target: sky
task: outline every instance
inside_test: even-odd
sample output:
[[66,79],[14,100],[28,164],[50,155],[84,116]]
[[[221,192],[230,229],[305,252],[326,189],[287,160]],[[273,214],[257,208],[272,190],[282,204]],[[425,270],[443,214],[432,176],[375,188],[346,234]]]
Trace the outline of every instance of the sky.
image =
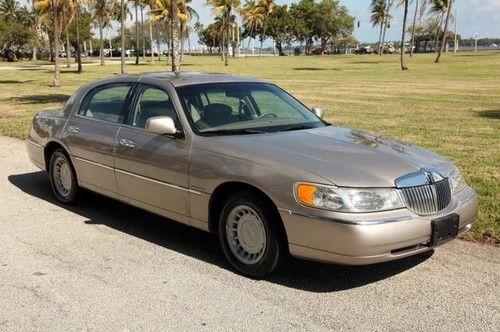
[[[500,0],[455,0],[454,8],[456,8],[458,16],[457,27],[457,32],[464,38],[472,38],[477,32],[478,38],[487,37],[496,37],[500,38]],[[372,27],[369,21],[369,8],[370,0],[340,0],[340,3],[348,8],[351,15],[355,17],[360,23],[360,28],[355,27],[354,35],[359,41],[366,42],[373,42],[378,40],[378,30]],[[387,40],[397,40],[401,38],[402,22],[403,12],[402,8],[396,8],[392,14],[394,18],[387,32]],[[212,14],[210,8],[204,5],[205,0],[193,0],[192,5],[200,15],[200,21],[204,24],[209,24],[212,20]],[[279,4],[290,4],[299,1],[283,0],[275,0]],[[414,7],[410,7],[409,13],[413,13]],[[412,20],[412,14],[409,14],[410,20]]]

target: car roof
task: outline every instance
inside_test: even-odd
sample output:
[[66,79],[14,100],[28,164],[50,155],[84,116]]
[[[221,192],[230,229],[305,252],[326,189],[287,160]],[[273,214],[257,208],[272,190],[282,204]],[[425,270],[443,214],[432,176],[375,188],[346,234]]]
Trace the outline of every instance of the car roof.
[[216,83],[247,82],[265,82],[260,80],[248,77],[243,76],[215,73],[191,72],[181,72],[177,74],[170,72],[153,72],[143,74],[142,77],[155,79],[168,81],[169,82],[176,87],[192,85],[199,84]]

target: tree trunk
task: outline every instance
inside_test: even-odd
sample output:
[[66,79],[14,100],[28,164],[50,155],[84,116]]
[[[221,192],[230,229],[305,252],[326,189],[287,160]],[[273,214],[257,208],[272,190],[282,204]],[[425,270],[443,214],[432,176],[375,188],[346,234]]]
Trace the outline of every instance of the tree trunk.
[[[113,51],[113,48],[111,35],[109,31],[109,26],[107,26],[106,29],[106,33],[108,38],[109,48],[111,52]],[[113,27],[111,26],[111,30]],[[110,56],[112,56],[112,53],[111,54]],[[110,24],[111,25],[111,22]]]
[[172,71],[176,73],[176,74],[180,72],[179,46],[179,30],[177,1],[171,1],[171,9],[170,14],[171,28],[172,50]]
[[405,44],[406,27],[408,10],[408,4],[409,0],[404,0],[404,9],[403,26],[402,31],[401,46],[400,59],[401,65],[401,69],[404,70],[408,69],[404,62]]
[[181,20],[180,25],[180,58],[180,62],[184,61],[183,60],[184,54],[184,24]]
[[249,56],[248,55],[248,51],[250,47],[251,39],[252,41],[252,36],[254,31],[254,27],[252,25],[252,28],[251,28],[249,37],[247,49],[245,51],[245,57]]
[[139,65],[139,26],[138,7],[138,0],[135,0],[135,28],[136,32],[135,51],[136,58],[135,63],[137,65]]
[[60,27],[61,29],[61,19],[59,11],[59,7],[60,5],[59,0],[53,0],[53,15],[54,23],[53,40],[54,74],[52,86],[55,87],[60,87],[60,74],[59,53],[59,43],[61,32]]
[[141,35],[142,53],[142,57],[143,61],[145,61],[146,53],[145,55],[146,50],[145,45],[144,28],[143,8],[142,4],[140,8],[141,24]]
[[275,41],[276,47],[276,48],[278,51],[279,56],[285,56],[285,54],[284,54],[281,41],[277,40]]
[[383,29],[382,40],[381,42],[382,46],[380,50],[379,51],[379,55],[382,55],[383,53],[384,45],[385,41],[385,37],[388,23],[388,17],[387,17],[385,18],[384,19],[384,23]]
[[417,13],[419,5],[419,1],[417,0],[416,0],[414,16],[413,20],[412,31],[410,46],[410,57],[414,56],[413,55],[414,43],[414,39],[416,27],[416,21]]
[[435,63],[439,63],[441,55],[443,51],[447,41],[447,37],[448,33],[447,34],[448,29],[448,25],[450,16],[451,10],[453,4],[453,0],[449,0],[446,16],[446,19],[443,33],[442,37],[442,41],[440,49],[435,61]]
[[120,6],[121,6],[120,24],[121,44],[121,52],[120,70],[122,75],[125,74],[125,6],[124,1],[126,0],[121,0]]
[[103,66],[105,65],[104,52],[104,46],[103,27],[103,18],[102,14],[99,14],[98,22],[99,26],[100,45],[100,65]]
[[262,54],[263,46],[263,43],[266,38],[267,23],[269,14],[266,13],[265,23],[264,23],[262,39],[261,38],[261,43],[259,53],[259,58]]
[[229,64],[229,58],[230,54],[229,49],[231,44],[230,37],[230,25],[228,21],[226,31],[226,42],[225,59],[225,66],[228,66]]
[[82,73],[81,51],[80,32],[79,20],[80,14],[80,5],[78,2],[76,5],[76,9],[75,13],[76,17],[76,54],[77,68],[77,72],[78,74]]
[[[434,53],[436,53],[438,52],[440,32],[439,30],[436,32],[436,36],[434,49]],[[443,13],[440,18],[439,23],[439,27],[438,29],[440,29],[443,22],[443,17],[444,13]]]
[[[383,22],[380,24],[379,41],[378,53],[381,54],[382,50],[382,37],[384,22]],[[384,21],[386,20],[382,20]]]
[[70,50],[69,31],[68,32],[69,28],[68,20],[67,20],[65,12],[63,12],[63,16],[65,24],[65,29],[66,45],[65,50],[66,48],[66,67],[69,68],[71,67],[70,62]]
[[160,36],[159,29],[157,26],[155,30],[156,34],[157,51],[158,53],[158,61],[161,61],[161,57],[160,42]]
[[154,64],[154,49],[153,44],[154,46],[153,29],[152,23],[151,16],[148,21],[149,21],[149,29],[150,45],[151,59],[151,63]]

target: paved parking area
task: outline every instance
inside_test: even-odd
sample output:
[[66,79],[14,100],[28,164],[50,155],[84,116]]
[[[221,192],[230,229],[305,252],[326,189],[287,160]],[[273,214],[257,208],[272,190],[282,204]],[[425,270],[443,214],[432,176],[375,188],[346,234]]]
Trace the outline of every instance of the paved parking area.
[[499,331],[500,325],[500,248],[457,241],[437,249],[434,253],[369,267],[342,267],[293,260],[268,281],[254,281],[235,274],[225,261],[214,236],[175,223],[95,194],[86,193],[81,204],[71,207],[58,205],[51,195],[48,177],[28,162],[22,141],[0,137],[0,286],[0,330],[156,330],[162,329],[301,330],[461,330]]

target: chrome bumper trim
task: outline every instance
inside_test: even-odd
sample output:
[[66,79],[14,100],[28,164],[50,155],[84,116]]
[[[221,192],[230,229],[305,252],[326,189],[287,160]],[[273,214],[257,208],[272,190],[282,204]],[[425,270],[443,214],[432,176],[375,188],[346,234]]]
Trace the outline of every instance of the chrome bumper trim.
[[413,218],[409,215],[391,218],[378,219],[359,221],[348,220],[335,218],[326,217],[295,211],[280,208],[279,210],[289,213],[290,215],[324,221],[352,225],[359,225],[363,226],[376,225],[403,221],[412,220]]

